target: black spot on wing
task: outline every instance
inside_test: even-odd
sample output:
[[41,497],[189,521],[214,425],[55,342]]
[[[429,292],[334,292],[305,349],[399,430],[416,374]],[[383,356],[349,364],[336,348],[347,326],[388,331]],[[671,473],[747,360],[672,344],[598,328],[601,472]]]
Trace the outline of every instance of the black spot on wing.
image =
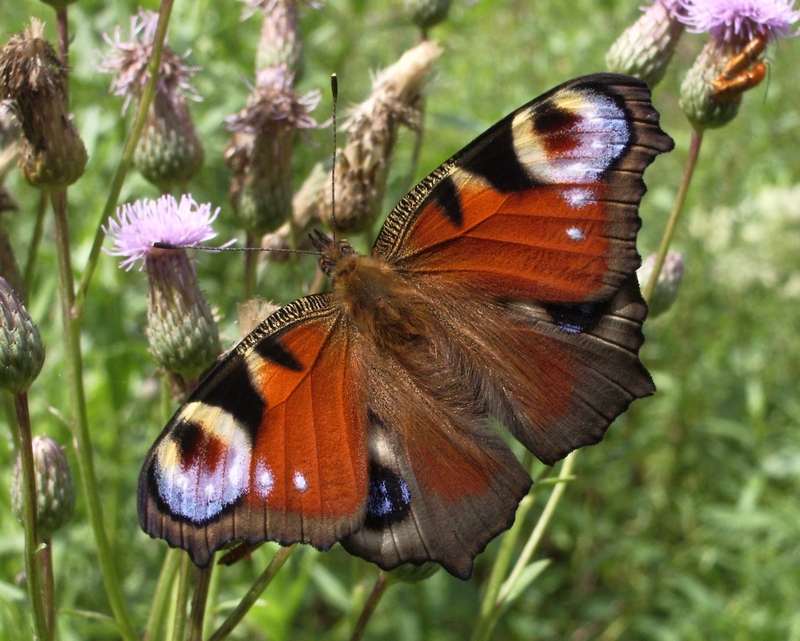
[[233,416],[237,422],[246,428],[253,440],[261,424],[266,405],[265,400],[260,392],[254,388],[245,363],[240,359],[234,359],[224,363],[207,377],[190,400],[201,402],[219,408]]
[[447,177],[440,182],[431,194],[431,198],[434,204],[440,208],[446,219],[459,230],[463,225],[463,213],[459,196],[454,182],[451,177]]
[[295,372],[299,372],[303,370],[303,366],[292,352],[281,343],[278,337],[273,335],[262,338],[254,346],[254,351],[263,358],[275,364]]
[[364,527],[377,530],[382,529],[393,523],[401,521],[406,517],[410,510],[410,490],[403,478],[388,468],[374,463],[370,463],[369,476],[369,488]]
[[531,188],[534,184],[532,178],[518,160],[515,150],[510,117],[503,121],[492,131],[473,146],[468,147],[465,154],[456,158],[457,164],[469,172],[480,176],[487,180],[495,190],[505,193],[519,191]]

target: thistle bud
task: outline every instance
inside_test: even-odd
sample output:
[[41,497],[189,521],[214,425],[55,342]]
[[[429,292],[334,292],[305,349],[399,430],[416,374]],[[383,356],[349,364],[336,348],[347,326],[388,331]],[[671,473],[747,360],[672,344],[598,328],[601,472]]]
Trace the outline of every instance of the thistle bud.
[[[36,436],[32,442],[37,508],[37,530],[40,539],[45,540],[51,538],[54,532],[66,525],[73,517],[75,505],[75,488],[64,449],[48,437]],[[18,520],[22,523],[22,505],[23,501],[21,465],[18,456],[15,464],[11,492],[12,509]]]
[[199,287],[194,266],[184,250],[164,250],[151,255],[146,265],[150,287],[149,296],[147,335],[151,352],[155,360],[167,371],[179,373],[186,379],[196,377],[212,364],[220,352],[220,348],[217,325]]
[[738,113],[743,95],[739,94],[725,100],[717,100],[714,96],[714,81],[723,73],[729,59],[734,52],[734,47],[726,42],[711,39],[705,46],[686,75],[681,85],[680,94],[680,105],[689,121],[697,130],[720,128],[732,120]]
[[0,276],[0,389],[4,389],[14,394],[19,394],[27,391],[40,372],[45,358],[45,350],[39,331],[24,306],[17,297],[4,278]]
[[614,43],[606,55],[606,65],[610,71],[636,76],[644,80],[652,89],[661,81],[672,58],[677,44],[686,27],[677,19],[680,8],[679,0],[655,0],[643,13]]
[[298,130],[317,127],[317,122],[308,114],[319,102],[319,92],[312,92],[301,97],[292,88],[294,75],[284,66],[264,70],[259,73],[255,90],[248,100],[248,106],[235,116],[226,119],[227,126],[234,134],[226,152],[226,161],[234,172],[230,192],[232,205],[244,228],[256,237],[275,230],[292,216],[293,175],[292,166],[293,144]]
[[[370,230],[381,211],[392,153],[400,124],[418,128],[420,115],[419,106],[424,85],[442,49],[433,41],[425,41],[403,54],[399,61],[381,72],[374,81],[371,95],[352,111],[347,127],[348,139],[345,148],[338,153],[336,159],[336,182],[334,189],[337,208],[335,214],[336,229],[344,233]],[[322,190],[319,202],[320,218],[325,221],[332,221],[332,195],[329,190]]]
[[451,0],[404,0],[403,4],[405,12],[409,20],[420,29],[423,35],[423,39],[427,38],[427,33],[429,29],[445,20],[448,16],[451,4]]
[[164,191],[169,191],[174,185],[185,185],[202,167],[204,160],[204,149],[198,137],[186,105],[185,100],[157,93],[149,110],[146,123],[134,154],[134,165],[146,179]]
[[[684,269],[684,265],[681,254],[677,252],[668,252],[665,259],[651,298],[648,304],[649,310],[649,318],[653,319],[669,310],[676,300]],[[656,260],[656,254],[652,254],[645,259],[637,274],[641,288],[646,287],[652,275]]]
[[14,35],[0,53],[0,99],[12,100],[14,111],[21,125],[23,137],[18,164],[25,179],[36,187],[55,189],[64,188],[76,181],[83,173],[88,159],[88,154],[68,111],[67,72],[50,43],[44,39],[42,22],[32,19],[29,27],[21,34]]

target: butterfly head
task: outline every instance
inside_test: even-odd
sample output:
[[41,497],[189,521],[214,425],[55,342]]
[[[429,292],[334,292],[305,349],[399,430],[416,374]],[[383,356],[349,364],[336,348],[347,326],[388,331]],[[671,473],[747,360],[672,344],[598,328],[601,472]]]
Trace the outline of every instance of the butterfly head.
[[355,254],[355,251],[349,243],[345,241],[333,240],[318,230],[314,230],[309,233],[312,243],[317,251],[320,253],[319,264],[320,269],[332,280],[334,280],[337,267],[339,263],[343,258]]

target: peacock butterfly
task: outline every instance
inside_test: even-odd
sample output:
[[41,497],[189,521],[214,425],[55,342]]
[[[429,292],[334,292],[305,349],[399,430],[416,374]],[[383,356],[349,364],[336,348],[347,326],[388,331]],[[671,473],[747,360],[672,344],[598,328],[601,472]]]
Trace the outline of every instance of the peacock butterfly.
[[609,424],[635,399],[653,394],[654,384],[638,357],[647,310],[636,281],[638,206],[646,188],[641,175],[656,156],[671,149],[674,142],[661,130],[647,84],[625,75],[598,74],[570,80],[510,114],[426,177],[389,214],[369,255],[357,255],[349,244],[316,232],[311,235],[331,290],[301,298],[276,311],[239,343],[199,385],[164,429],[147,456],[139,478],[138,505],[141,529],[187,551],[196,565],[207,566],[213,552],[229,541],[307,543],[325,551],[338,541],[349,551],[388,570],[404,563],[437,562],[456,577],[470,578],[474,559],[494,536],[507,529],[533,481],[491,424],[498,421],[544,463],[553,464],[575,448],[600,442]]

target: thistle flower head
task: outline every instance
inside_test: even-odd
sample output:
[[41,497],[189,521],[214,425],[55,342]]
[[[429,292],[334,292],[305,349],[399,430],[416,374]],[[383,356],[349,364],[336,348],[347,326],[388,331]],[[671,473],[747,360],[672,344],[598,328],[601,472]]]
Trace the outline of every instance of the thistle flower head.
[[[374,80],[371,95],[352,110],[348,124],[348,139],[344,148],[336,155],[336,183],[334,187],[337,209],[335,213],[337,228],[343,232],[358,232],[370,229],[381,210],[390,164],[398,129],[401,124],[416,127],[419,120],[422,90],[442,50],[434,41],[423,41],[403,54],[397,62],[380,72]],[[319,212],[321,220],[330,221],[332,210],[332,193],[326,188],[320,193]]]
[[148,326],[146,331],[152,355],[164,369],[188,379],[195,377],[211,364],[220,351],[217,325],[200,289],[193,264],[184,249],[155,249],[152,245],[155,241],[179,245],[191,245],[208,241],[216,236],[211,226],[218,214],[219,208],[212,213],[210,204],[198,205],[189,195],[184,195],[179,203],[170,195],[164,195],[156,201],[146,200],[123,206],[116,219],[110,218],[104,231],[114,242],[114,248],[106,251],[112,255],[126,257],[119,265],[129,270],[140,257],[147,269],[149,289]]
[[793,10],[794,0],[681,0],[685,11],[680,18],[693,33],[708,32],[716,40],[748,42],[758,35],[767,35],[773,38],[784,38],[797,34],[791,32],[792,25],[800,19],[800,11]]
[[62,188],[74,183],[83,173],[89,157],[68,111],[67,70],[52,46],[44,37],[43,23],[33,18],[23,33],[13,35],[7,45],[0,50],[0,100],[8,100],[21,126],[23,138],[18,165],[25,179],[34,186],[45,188]]
[[244,227],[257,236],[273,230],[290,217],[292,212],[292,146],[298,130],[318,127],[310,112],[318,103],[320,96],[318,91],[301,96],[293,90],[294,74],[284,65],[264,69],[258,73],[256,85],[245,109],[226,120],[227,127],[234,133],[225,155],[227,164],[234,170],[230,193],[231,202]]
[[310,112],[317,106],[320,100],[320,92],[316,90],[301,96],[293,90],[294,74],[284,64],[279,66],[262,69],[257,75],[255,88],[248,100],[247,107],[236,115],[226,118],[225,122],[230,131],[256,134],[264,127],[272,122],[281,122],[296,129],[316,128],[318,123],[310,116]]
[[[99,66],[101,71],[116,74],[111,86],[114,94],[125,98],[123,113],[132,99],[138,99],[149,80],[148,64],[153,52],[154,42],[158,20],[158,13],[141,9],[138,13],[131,17],[130,40],[124,40],[119,27],[114,30],[113,38],[104,33],[104,40],[110,45],[111,49]],[[199,68],[190,66],[185,62],[185,58],[175,54],[169,46],[164,46],[160,63],[157,92],[169,97],[171,101],[181,103],[187,98],[200,99],[190,81]]]
[[218,216],[220,209],[218,208],[212,212],[210,203],[199,205],[191,196],[184,194],[179,203],[172,195],[165,195],[154,201],[147,199],[124,205],[117,212],[117,219],[109,218],[108,225],[102,229],[115,245],[112,249],[104,249],[109,255],[124,257],[119,266],[129,271],[138,260],[142,259],[144,267],[149,256],[165,251],[153,247],[153,243],[160,242],[178,245],[192,245],[204,243],[218,236],[211,224]]
[[693,31],[708,31],[712,36],[685,77],[681,87],[681,106],[694,127],[699,130],[724,126],[737,115],[743,93],[759,84],[766,74],[766,67],[760,56],[770,40],[791,36],[792,25],[800,18],[800,11],[793,10],[793,0],[709,0],[697,1],[683,0],[685,12],[681,20]]

